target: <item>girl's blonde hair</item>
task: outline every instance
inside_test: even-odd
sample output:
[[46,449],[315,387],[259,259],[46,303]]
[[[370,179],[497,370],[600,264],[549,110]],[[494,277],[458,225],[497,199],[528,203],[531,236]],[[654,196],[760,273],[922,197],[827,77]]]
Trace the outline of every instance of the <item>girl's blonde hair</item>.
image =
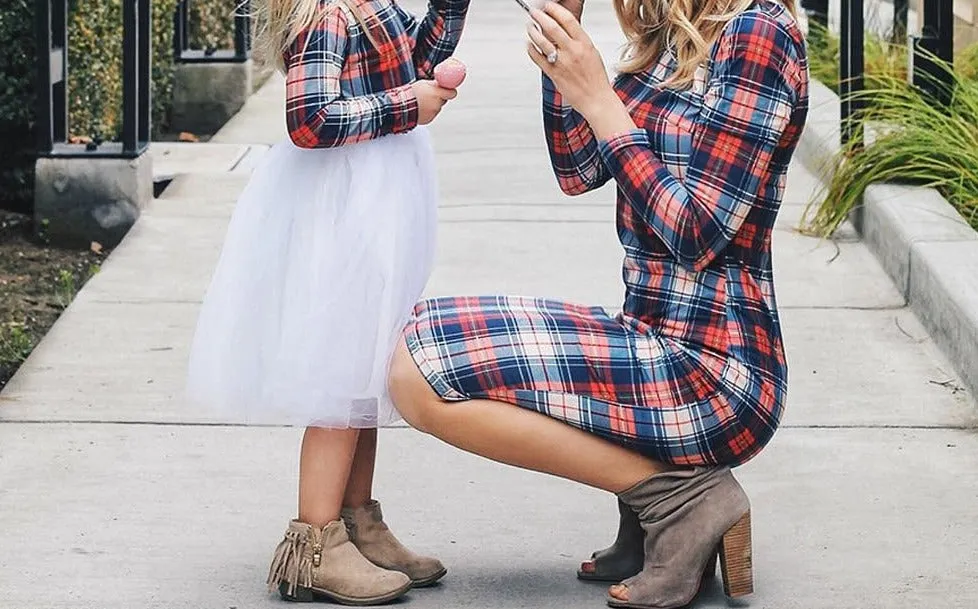
[[326,12],[339,3],[346,7],[354,16],[370,41],[375,47],[380,48],[374,29],[370,27],[368,16],[359,10],[355,0],[252,0],[252,5],[256,7],[253,16],[257,23],[256,31],[255,51],[263,61],[275,65],[282,73],[286,72],[285,58],[292,46],[304,30],[314,27],[316,23],[325,17]]
[[[687,86],[692,82],[696,69],[707,60],[711,46],[719,37],[724,27],[735,17],[752,6],[756,0],[613,0],[618,19],[628,41],[619,71],[626,73],[643,72],[653,67],[667,49],[671,49],[677,57],[677,68],[666,84],[679,88]],[[794,0],[775,0],[781,4],[794,16]]]

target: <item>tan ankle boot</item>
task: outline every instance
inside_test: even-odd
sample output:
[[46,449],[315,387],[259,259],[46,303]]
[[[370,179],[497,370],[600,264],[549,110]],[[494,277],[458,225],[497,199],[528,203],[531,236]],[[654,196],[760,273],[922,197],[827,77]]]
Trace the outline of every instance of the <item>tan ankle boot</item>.
[[[642,609],[672,609],[688,605],[698,592],[705,571],[709,568],[719,550],[725,591],[731,597],[745,596],[753,591],[751,559],[750,508],[748,498],[727,467],[687,469],[653,476],[621,494],[619,498],[635,511],[645,532],[645,559],[643,571],[610,590],[608,604],[612,606]],[[628,600],[616,598],[623,591]]]
[[401,596],[411,588],[410,579],[402,573],[381,568],[366,559],[351,542],[344,524],[338,520],[320,528],[293,520],[276,550],[269,572],[268,583],[271,589],[277,588],[284,600],[303,602],[327,600],[349,605],[372,605],[390,602]]
[[447,571],[440,561],[434,558],[419,556],[403,546],[384,523],[380,505],[378,501],[371,501],[362,507],[343,509],[342,516],[352,541],[362,554],[374,564],[384,568],[401,572],[407,575],[415,587],[422,587],[431,585],[445,575]]

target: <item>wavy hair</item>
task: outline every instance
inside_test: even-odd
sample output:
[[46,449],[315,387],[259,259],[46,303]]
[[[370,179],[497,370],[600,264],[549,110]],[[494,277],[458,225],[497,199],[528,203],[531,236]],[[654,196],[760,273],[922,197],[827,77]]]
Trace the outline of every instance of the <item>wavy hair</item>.
[[[677,57],[677,69],[667,82],[670,87],[682,88],[691,84],[696,70],[708,57],[711,45],[718,39],[724,27],[735,17],[752,6],[756,0],[612,0],[620,24],[626,37],[627,43],[619,70],[625,73],[636,73],[646,71],[655,65],[666,50],[672,50]],[[794,0],[774,0],[795,16]]]

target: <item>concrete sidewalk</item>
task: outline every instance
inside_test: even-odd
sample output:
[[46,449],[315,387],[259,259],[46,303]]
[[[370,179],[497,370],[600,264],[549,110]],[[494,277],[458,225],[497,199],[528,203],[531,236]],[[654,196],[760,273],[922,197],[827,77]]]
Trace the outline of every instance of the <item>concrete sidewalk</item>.
[[[199,148],[213,163],[172,159],[172,172],[186,171],[153,204],[0,396],[0,609],[165,607],[170,609],[283,607],[261,586],[272,550],[294,510],[299,429],[227,426],[180,400],[187,351],[197,309],[217,256],[234,200],[264,150],[284,136],[281,80],[275,78],[213,141],[225,148]],[[803,166],[793,166],[775,245],[777,279],[792,373],[790,402],[783,429],[765,453],[739,471],[753,502],[756,589],[749,606],[768,609],[978,607],[978,443],[975,404],[948,373],[949,369],[867,248],[853,238],[830,244],[803,237],[792,230],[817,182]],[[442,184],[440,251],[429,294],[517,292],[618,307],[621,251],[615,236],[613,186],[572,200],[560,194],[550,171],[540,122],[538,73],[523,55],[523,14],[511,2],[475,2],[459,57],[468,62],[471,78],[434,127]],[[377,493],[395,530],[414,547],[441,556],[451,570],[442,587],[411,593],[407,605],[420,608],[578,608],[603,606],[604,589],[574,580],[578,560],[611,540],[616,517],[613,498],[574,484],[482,461],[405,428],[382,431]],[[611,64],[619,38],[609,0],[590,0],[586,24]],[[716,583],[697,607],[727,606]]]

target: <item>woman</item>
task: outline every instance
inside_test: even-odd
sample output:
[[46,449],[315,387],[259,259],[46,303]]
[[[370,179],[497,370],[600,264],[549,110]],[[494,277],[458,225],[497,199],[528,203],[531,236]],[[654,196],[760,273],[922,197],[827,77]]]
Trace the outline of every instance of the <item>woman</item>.
[[435,299],[419,304],[391,366],[390,390],[396,405],[409,424],[460,448],[508,464],[560,476],[617,494],[624,508],[619,543],[583,566],[581,575],[625,579],[609,589],[609,604],[616,607],[669,608],[689,604],[720,551],[726,593],[734,597],[752,592],[749,502],[729,469],[751,459],[769,442],[779,423],[785,399],[787,374],[771,266],[771,234],[783,195],[786,172],[807,115],[807,69],[803,37],[792,14],[792,0],[613,0],[629,45],[621,76],[609,84],[601,57],[579,24],[582,4],[573,0],[532,12],[529,55],[543,72],[545,126],[555,174],[565,193],[578,195],[615,179],[618,187],[617,228],[625,253],[623,275],[627,294],[620,314],[612,319],[601,309],[531,298],[497,297]]

